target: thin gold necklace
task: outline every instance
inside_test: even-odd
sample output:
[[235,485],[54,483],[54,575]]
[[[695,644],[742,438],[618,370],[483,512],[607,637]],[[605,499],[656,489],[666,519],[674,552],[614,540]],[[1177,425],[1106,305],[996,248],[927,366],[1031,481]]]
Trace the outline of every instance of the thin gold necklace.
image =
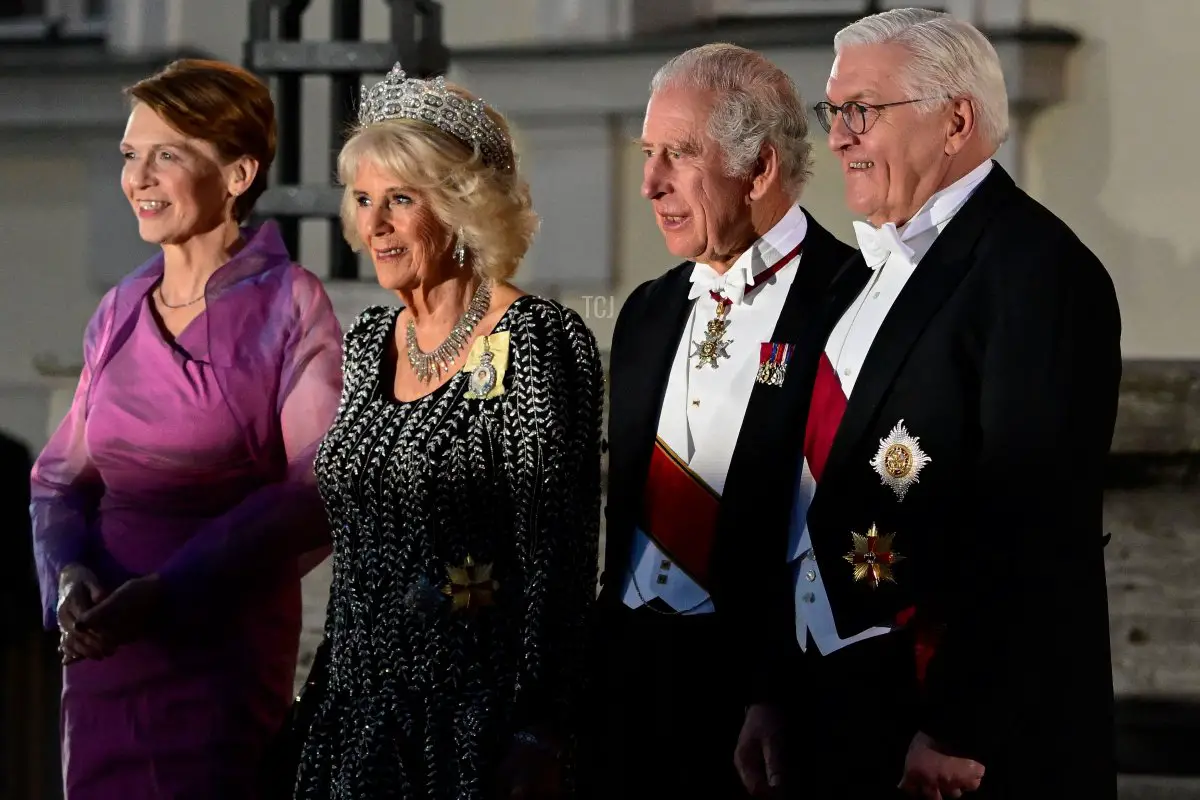
[[194,299],[178,305],[173,305],[167,302],[164,297],[162,291],[161,281],[156,288],[157,296],[160,304],[169,309],[179,309],[188,307],[204,299],[205,295],[203,291]]

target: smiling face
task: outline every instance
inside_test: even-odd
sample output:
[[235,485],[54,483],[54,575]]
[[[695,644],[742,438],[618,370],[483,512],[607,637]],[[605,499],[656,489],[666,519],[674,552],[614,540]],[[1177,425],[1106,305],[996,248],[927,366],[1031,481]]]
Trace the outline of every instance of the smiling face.
[[253,172],[247,176],[245,159],[224,163],[211,143],[185,136],[173,128],[150,107],[136,102],[131,112],[120,148],[123,160],[122,187],[138,220],[140,234],[145,241],[165,245],[178,244],[233,220],[233,199],[249,187]]
[[[833,121],[828,143],[841,162],[847,207],[877,226],[889,222],[901,224],[911,218],[931,195],[940,188],[948,172],[955,128],[952,105],[922,113],[914,103],[867,111],[867,131],[859,135],[849,130],[839,114]],[[850,101],[879,105],[920,99],[907,95],[900,79],[911,58],[908,49],[895,43],[847,46],[836,56],[827,85],[827,97],[834,106]]]
[[451,263],[454,238],[435,213],[424,194],[405,188],[395,176],[382,170],[372,161],[364,160],[359,163],[352,186],[356,210],[355,229],[360,240],[369,251],[380,286],[393,291],[409,290],[421,284],[431,266]]
[[723,155],[719,146],[707,133],[706,127],[714,96],[709,92],[668,86],[655,93],[649,101],[644,121],[641,146],[645,159],[642,195],[651,201],[658,226],[672,255],[705,263],[720,263],[741,252],[754,237],[750,204],[751,178],[732,178],[725,174]]

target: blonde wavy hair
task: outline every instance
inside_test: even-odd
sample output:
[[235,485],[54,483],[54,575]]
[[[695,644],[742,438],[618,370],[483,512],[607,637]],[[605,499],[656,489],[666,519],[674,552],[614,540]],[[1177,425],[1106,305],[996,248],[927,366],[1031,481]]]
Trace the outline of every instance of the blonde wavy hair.
[[[408,119],[395,119],[353,128],[339,155],[337,165],[339,183],[345,188],[340,212],[344,238],[356,253],[364,246],[357,232],[353,182],[360,165],[366,161],[395,176],[399,183],[422,194],[441,223],[454,237],[460,229],[476,273],[500,281],[510,279],[528,250],[540,222],[533,210],[529,187],[514,164],[510,171],[501,171],[485,165],[478,150],[430,124]],[[510,128],[500,114],[488,106],[487,113],[511,142]],[[457,85],[446,85],[469,101],[476,97]]]

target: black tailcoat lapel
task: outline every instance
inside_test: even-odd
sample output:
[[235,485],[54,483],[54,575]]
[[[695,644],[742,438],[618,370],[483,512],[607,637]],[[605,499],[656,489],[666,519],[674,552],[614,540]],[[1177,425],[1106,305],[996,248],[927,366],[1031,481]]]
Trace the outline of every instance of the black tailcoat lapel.
[[[854,471],[872,470],[867,460],[850,462],[852,455],[861,452],[862,437],[874,427],[879,408],[912,349],[929,324],[973,266],[972,251],[990,218],[1012,193],[1015,183],[997,164],[947,226],[914,271],[887,314],[871,346],[849,400],[807,518],[819,561],[829,569],[846,564],[834,565],[850,547],[850,532],[838,529],[836,524],[825,524],[837,511],[826,504],[840,493],[835,486]],[[833,608],[838,609],[839,627],[844,618],[854,630],[875,623],[856,614],[850,583],[827,580],[826,587]],[[903,561],[897,567],[897,579],[907,567]]]
[[854,251],[809,217],[803,254],[773,334],[772,342],[796,344],[782,387],[754,384],[729,467],[722,499],[713,571],[717,593],[727,586],[737,591],[744,580],[758,581],[766,564],[782,563],[786,545],[786,519],[790,516],[808,406],[811,396],[815,359],[811,342],[819,338],[831,299],[828,292],[832,283],[851,269]]
[[731,462],[722,500],[713,565],[714,599],[720,612],[726,645],[739,654],[737,674],[731,675],[745,704],[780,702],[794,685],[795,676],[788,672],[795,643],[792,586],[786,556],[788,535],[803,450],[805,428],[818,359],[830,329],[871,273],[856,252],[810,219],[804,256],[774,332],[773,341],[796,345],[782,386],[754,386]]
[[610,354],[609,460],[606,517],[605,566],[600,582],[614,599],[618,595],[622,570],[627,566],[630,543],[640,507],[661,408],[670,373],[670,367],[691,308],[691,302],[688,298],[692,263],[687,261],[636,292],[621,313]]
[[[739,433],[724,490],[713,555],[713,599],[720,605],[723,594],[742,594],[743,582],[757,579],[744,565],[761,565],[760,553],[781,563],[786,545],[786,528],[753,543],[743,535],[745,526],[755,513],[770,511],[785,518],[790,512],[798,455],[793,436],[802,437],[812,379],[811,357],[802,342],[806,336],[816,338],[813,328],[822,326],[828,286],[854,252],[806,213],[807,227],[799,270],[790,288],[774,332],[773,341],[798,344],[783,387],[755,386]],[[692,304],[687,298],[692,262],[685,262],[629,299],[615,333],[610,365],[610,455],[604,584],[610,599],[616,596],[619,576],[626,567],[672,361]],[[769,484],[759,481],[769,475]]]

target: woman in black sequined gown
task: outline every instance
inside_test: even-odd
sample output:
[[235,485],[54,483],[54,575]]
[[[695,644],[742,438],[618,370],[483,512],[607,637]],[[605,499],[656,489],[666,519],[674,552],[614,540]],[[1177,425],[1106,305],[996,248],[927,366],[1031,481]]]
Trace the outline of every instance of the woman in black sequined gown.
[[318,454],[316,472],[334,530],[333,576],[326,626],[327,665],[310,686],[314,711],[301,754],[295,796],[306,800],[363,798],[448,799],[573,796],[580,703],[586,667],[587,618],[595,595],[600,493],[599,448],[603,377],[595,339],[578,315],[555,302],[522,293],[507,283],[535,229],[526,186],[518,177],[507,129],[495,111],[406,119],[413,98],[419,108],[443,108],[462,91],[438,82],[405,80],[395,71],[365,99],[358,129],[344,147],[338,167],[348,192],[344,219],[349,242],[369,248],[381,285],[396,292],[406,308],[372,307],[362,313],[345,337],[345,389],[339,413]]

